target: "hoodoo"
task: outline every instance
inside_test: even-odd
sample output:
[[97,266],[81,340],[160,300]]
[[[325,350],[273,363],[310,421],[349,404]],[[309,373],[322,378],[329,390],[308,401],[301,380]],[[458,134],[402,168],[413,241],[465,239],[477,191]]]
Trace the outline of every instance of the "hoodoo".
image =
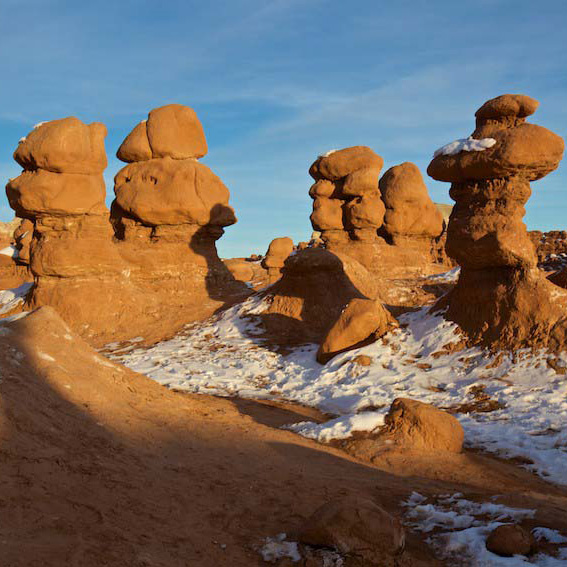
[[105,204],[105,186],[102,174],[107,162],[104,146],[105,126],[97,123],[88,125],[73,117],[41,124],[19,144],[14,157],[24,168],[22,175],[7,184],[7,193],[11,205],[19,216],[33,222],[33,236],[29,249],[30,265],[36,281],[29,300],[31,306],[52,305],[72,327],[96,344],[139,336],[152,341],[171,334],[184,324],[208,316],[221,306],[247,294],[246,286],[236,281],[218,257],[215,242],[223,233],[223,227],[237,222],[229,203],[229,191],[219,178],[207,167],[196,160],[208,151],[203,129],[193,109],[179,105],[169,105],[150,112],[148,119],[137,126],[121,145],[117,156],[130,163],[117,174],[115,180],[116,198],[109,213]]
[[562,138],[543,127],[525,122],[538,106],[538,101],[524,95],[503,95],[486,102],[476,113],[476,129],[469,138],[451,143],[437,151],[428,168],[429,175],[438,180],[451,182],[450,195],[455,202],[448,225],[446,251],[462,267],[457,285],[439,306],[447,306],[446,317],[459,324],[473,341],[496,347],[513,348],[528,346],[548,346],[555,349],[564,346],[567,323],[567,293],[550,283],[538,269],[536,252],[523,223],[524,206],[531,194],[530,182],[540,179],[557,168],[563,155],[564,145]]
[[347,254],[358,261],[372,273],[381,278],[391,279],[426,275],[445,270],[450,266],[439,252],[442,248],[443,217],[431,200],[418,168],[414,164],[407,162],[389,169],[379,181],[383,159],[367,146],[355,146],[339,150],[334,150],[317,158],[308,171],[315,181],[309,192],[314,201],[311,221],[314,229],[320,233],[326,248],[332,251]]

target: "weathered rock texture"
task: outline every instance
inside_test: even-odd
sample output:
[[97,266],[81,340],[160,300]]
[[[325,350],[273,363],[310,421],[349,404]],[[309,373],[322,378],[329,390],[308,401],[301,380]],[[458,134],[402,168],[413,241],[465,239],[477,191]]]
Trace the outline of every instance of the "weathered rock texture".
[[292,254],[294,247],[292,239],[288,237],[280,237],[272,240],[269,246],[266,254],[262,261],[262,265],[268,272],[268,279],[269,283],[273,283],[279,279],[281,275],[281,271],[287,258]]
[[324,364],[338,354],[373,342],[397,326],[397,322],[387,309],[377,300],[353,298],[344,309],[329,331],[321,344],[317,354],[317,361]]
[[24,283],[33,282],[33,277],[28,268],[29,260],[29,248],[33,230],[33,223],[25,219],[15,218],[13,221],[5,223],[0,222],[0,290],[5,289],[12,289],[18,287]]
[[[351,256],[377,276],[387,279],[429,274],[444,271],[450,266],[442,251],[443,217],[431,200],[418,168],[409,162],[390,168],[379,182],[379,176],[383,163],[383,159],[365,145],[330,152],[314,161],[309,171],[315,182],[308,193],[314,199],[311,220],[314,229],[320,232],[322,241],[327,249]],[[396,303],[392,296],[391,303]]]
[[146,127],[137,126],[121,146],[118,156],[132,162],[117,174],[115,180],[116,198],[109,213],[105,205],[105,187],[102,174],[106,164],[104,145],[105,127],[101,124],[86,125],[74,117],[41,124],[19,145],[13,157],[26,169],[21,175],[7,184],[9,202],[19,216],[33,222],[33,236],[30,247],[30,265],[36,281],[30,301],[31,306],[52,305],[66,321],[96,344],[139,336],[151,341],[175,332],[183,324],[208,315],[236,295],[241,297],[245,286],[237,283],[217,255],[215,242],[223,233],[223,227],[237,221],[228,203],[229,191],[214,173],[194,159],[206,154],[206,143],[201,125],[192,109],[177,104],[151,111]]
[[376,299],[379,294],[378,283],[375,277],[358,262],[349,256],[317,247],[298,251],[287,259],[282,270],[282,277],[267,290],[266,295],[269,306],[260,316],[269,337],[278,344],[287,345],[322,342],[349,302],[354,299]]
[[524,95],[503,95],[487,102],[476,112],[477,122],[472,139],[492,138],[496,143],[482,151],[467,151],[434,157],[428,168],[429,175],[438,180],[452,182],[450,195],[456,202],[451,214],[447,234],[446,252],[461,266],[460,280],[442,304],[447,306],[446,317],[458,323],[473,341],[496,347],[513,348],[531,345],[546,345],[556,349],[565,344],[567,295],[548,281],[538,269],[536,252],[522,221],[524,206],[531,194],[530,182],[541,178],[556,169],[563,155],[564,143],[561,138],[545,128],[525,122],[526,117],[534,111],[538,102]]
[[312,546],[336,549],[342,554],[355,558],[353,565],[392,567],[398,563],[394,559],[403,552],[405,544],[405,534],[401,522],[371,500],[357,496],[349,496],[329,501],[315,511],[298,532],[298,541]]
[[515,524],[503,524],[494,529],[488,536],[486,542],[486,546],[489,551],[503,557],[511,557],[515,555],[527,555],[534,549],[536,544],[535,539],[531,532],[519,525]]

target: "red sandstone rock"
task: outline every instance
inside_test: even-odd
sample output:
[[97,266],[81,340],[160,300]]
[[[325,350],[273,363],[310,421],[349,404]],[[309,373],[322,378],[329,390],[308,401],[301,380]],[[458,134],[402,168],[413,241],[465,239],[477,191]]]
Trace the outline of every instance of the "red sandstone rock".
[[358,496],[348,496],[327,502],[314,512],[299,531],[298,538],[301,542],[313,546],[320,546],[337,549],[342,554],[358,558],[364,566],[394,566],[395,557],[405,549],[405,534],[401,522],[372,501]]
[[366,342],[371,342],[382,336],[392,329],[397,326],[397,322],[379,300],[353,298],[344,309],[322,342],[317,353],[317,361],[324,364],[339,353],[361,346]]
[[419,169],[412,163],[406,162],[388,170],[380,180],[380,192],[386,208],[384,220],[384,231],[393,236],[397,235],[427,237],[437,237],[443,232],[443,219],[441,214],[430,198]]
[[385,420],[385,426],[381,434],[382,439],[386,439],[399,448],[422,452],[433,452],[444,451],[457,453],[461,452],[464,438],[464,431],[458,420],[450,414],[425,403],[405,398],[397,398],[392,404]]
[[271,341],[281,345],[300,344],[322,341],[336,321],[347,304],[354,298],[368,299],[378,297],[378,282],[363,266],[349,256],[332,253],[322,248],[309,248],[298,252],[288,258],[282,271],[282,277],[266,292],[270,299],[268,308],[260,317],[261,322],[267,331]]
[[359,196],[371,194],[379,195],[379,189],[378,184],[381,167],[366,167],[354,171],[348,174],[344,179],[344,183],[342,187],[342,194],[346,196]]
[[281,274],[281,270],[284,266],[286,259],[292,254],[294,247],[292,239],[288,237],[280,237],[272,240],[269,246],[266,254],[262,261],[262,267],[268,270],[269,283],[272,283],[278,279]]
[[161,159],[154,159],[130,164],[121,170],[115,177],[115,185],[116,201],[120,208],[131,216],[150,226],[186,224],[228,226],[236,222],[233,209],[228,205],[229,191],[219,178],[206,166],[194,160],[177,160],[168,157]]
[[532,551],[535,546],[535,539],[531,533],[519,525],[513,524],[504,524],[494,529],[489,535],[486,541],[486,548],[493,553],[505,557],[510,557],[514,555],[527,555]]
[[85,124],[75,117],[71,117],[43,123],[38,126],[20,142],[14,154],[14,159],[26,170],[42,169],[57,173],[69,173],[90,175],[99,174],[107,167],[107,161],[104,146],[104,139],[107,133],[106,127],[100,123]]
[[310,218],[312,225],[315,230],[325,231],[330,230],[341,230],[343,227],[343,218],[342,203],[340,200],[323,197],[317,197],[313,204],[313,211]]
[[171,104],[151,110],[147,121],[147,134],[153,158],[170,157],[176,159],[199,158],[207,154],[207,143],[202,125],[193,109],[179,104]]
[[383,159],[367,146],[355,146],[339,150],[333,151],[326,155],[318,158],[312,165],[309,171],[310,175],[316,180],[323,178],[329,180],[337,180],[345,177],[351,173],[361,169],[371,168],[379,171],[383,165]]
[[508,178],[519,176],[528,181],[538,180],[556,169],[561,161],[564,149],[564,143],[562,138],[543,127],[526,123],[512,128],[502,129],[491,133],[491,137],[497,141],[493,146],[482,151],[461,152],[454,155],[439,155],[432,160],[427,171],[430,176],[439,181],[462,182],[470,180],[486,180],[498,178]]
[[102,174],[92,175],[65,173],[55,173],[41,169],[31,171],[25,171],[18,177],[9,181],[6,187],[6,191],[10,205],[19,217],[34,218],[40,215],[64,216],[72,214],[106,214],[108,211],[105,204],[105,184]]
[[348,202],[344,207],[345,224],[350,228],[357,229],[366,229],[370,228],[375,230],[381,227],[384,219],[385,207],[379,195],[374,194],[356,197]]
[[116,155],[120,160],[128,163],[148,160],[152,158],[152,150],[150,146],[147,134],[147,119],[138,124],[124,140],[118,150]]
[[561,158],[564,144],[562,139],[544,128],[523,122],[526,116],[535,110],[537,102],[522,96],[505,95],[486,103],[477,114],[477,130],[490,126],[496,145],[482,151],[463,151],[451,156],[437,155],[427,170],[435,179],[452,181],[450,195],[456,202],[449,220],[446,248],[448,254],[461,264],[461,272],[457,285],[437,306],[447,308],[446,316],[457,323],[472,341],[499,348],[520,348],[530,346],[542,346],[554,349],[563,349],[567,341],[567,293],[545,279],[538,269],[535,250],[522,221],[524,205],[531,194],[529,182],[538,179],[556,168]]

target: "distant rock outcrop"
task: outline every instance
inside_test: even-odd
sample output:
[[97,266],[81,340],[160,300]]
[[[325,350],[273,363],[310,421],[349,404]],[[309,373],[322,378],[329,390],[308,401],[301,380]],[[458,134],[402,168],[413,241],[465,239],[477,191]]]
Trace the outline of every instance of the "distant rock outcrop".
[[281,275],[281,271],[284,266],[286,259],[293,253],[294,247],[292,239],[288,237],[280,237],[272,240],[262,261],[262,265],[268,272],[268,282],[272,283],[278,280]]
[[443,302],[447,307],[447,317],[459,324],[472,340],[490,345],[511,348],[532,345],[558,346],[565,343],[567,294],[546,280],[537,267],[536,252],[523,223],[524,205],[531,195],[530,182],[540,179],[558,167],[563,154],[564,142],[560,137],[544,128],[524,121],[537,108],[538,102],[524,95],[503,95],[487,102],[477,112],[476,130],[468,141],[484,142],[471,150],[451,151],[448,146],[438,151],[428,168],[428,173],[437,180],[452,182],[450,194],[456,203],[451,214],[447,234],[446,252],[462,267],[458,283]]
[[29,260],[36,282],[30,297],[30,306],[52,305],[79,332],[96,344],[139,336],[152,340],[171,334],[185,323],[207,316],[224,303],[248,293],[245,286],[237,282],[218,257],[214,243],[223,233],[223,227],[237,222],[229,203],[229,191],[210,169],[195,160],[208,151],[202,127],[192,109],[177,104],[151,111],[147,122],[137,126],[120,147],[117,155],[130,163],[117,174],[115,180],[116,198],[109,213],[105,204],[105,186],[102,174],[106,164],[104,144],[105,126],[97,123],[88,125],[73,117],[41,124],[20,143],[13,157],[26,169],[21,175],[7,184],[9,202],[18,215],[33,223]]

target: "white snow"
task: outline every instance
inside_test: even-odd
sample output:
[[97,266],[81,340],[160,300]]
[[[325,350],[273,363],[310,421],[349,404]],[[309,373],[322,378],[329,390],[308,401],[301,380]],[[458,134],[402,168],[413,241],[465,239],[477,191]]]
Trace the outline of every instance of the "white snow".
[[19,304],[23,303],[25,297],[33,285],[32,283],[26,283],[14,289],[0,290],[0,315],[8,312],[16,308]]
[[55,362],[55,359],[51,356],[47,354],[40,351],[38,351],[38,357],[43,360],[51,362]]
[[[464,499],[462,494],[446,495],[438,497],[432,502],[417,493],[413,493],[408,501],[403,504],[407,510],[405,517],[405,524],[415,530],[429,535],[427,541],[443,559],[449,560],[451,564],[475,567],[526,567],[530,565],[542,567],[558,567],[565,564],[567,548],[561,549],[558,558],[542,554],[529,558],[518,555],[511,557],[501,557],[486,550],[486,539],[490,532],[500,525],[506,523],[511,523],[534,517],[534,510],[512,508],[493,502],[478,503]],[[539,527],[534,529],[534,536],[546,534],[551,538],[557,539],[558,532],[545,528]]]
[[7,247],[0,250],[0,255],[5,255],[13,258],[17,258],[19,256],[19,252],[17,248],[11,245]]
[[496,144],[496,140],[492,138],[474,139],[471,137],[459,139],[449,143],[436,150],[433,157],[437,157],[441,155],[454,155],[460,152],[465,151],[469,152],[472,151],[482,151],[495,145]]
[[[132,345],[107,345],[111,357],[171,388],[190,392],[247,398],[287,400],[314,407],[341,418],[325,425],[302,423],[295,430],[322,441],[344,436],[362,426],[374,429],[382,420],[393,400],[398,397],[413,398],[443,408],[450,408],[474,401],[472,386],[482,386],[489,397],[505,407],[486,413],[456,414],[465,430],[465,444],[509,458],[515,457],[527,462],[526,467],[554,482],[567,485],[567,380],[548,366],[546,353],[535,355],[527,351],[502,354],[500,364],[494,364],[496,355],[490,355],[476,347],[451,352],[445,347],[460,340],[459,328],[439,315],[431,315],[426,308],[401,316],[399,321],[407,326],[391,332],[382,340],[362,348],[339,355],[322,367],[315,361],[316,345],[300,346],[287,355],[279,354],[265,345],[253,314],[262,314],[267,304],[258,295],[202,323],[191,326],[174,338],[148,348],[136,348]],[[372,358],[371,366],[361,366],[353,360],[360,353]],[[567,354],[557,360],[559,365],[567,365]]]
[[337,149],[332,149],[324,153],[319,155],[318,157],[323,158],[327,157],[338,151]]
[[282,533],[273,538],[266,538],[266,542],[260,550],[263,560],[267,562],[274,563],[282,558],[290,558],[294,563],[302,559],[298,549],[298,543],[286,541],[287,534]]
[[532,530],[534,537],[538,540],[545,540],[551,543],[556,544],[567,543],[567,537],[564,536],[557,531],[549,528],[541,527],[537,527]]
[[323,443],[328,442],[334,439],[344,439],[350,437],[354,431],[371,431],[384,424],[384,414],[376,412],[360,412],[362,413],[343,416],[334,419],[321,424],[310,422],[301,422],[284,427],[305,437],[311,438]]
[[460,266],[458,266],[448,271],[440,274],[432,275],[427,277],[427,280],[432,282],[439,283],[456,283],[459,277],[461,269]]
[[21,137],[18,142],[18,144],[23,143],[26,141],[27,137],[25,136],[23,137]]
[[33,129],[35,130],[36,129],[47,123],[47,121],[42,121],[34,125]]

